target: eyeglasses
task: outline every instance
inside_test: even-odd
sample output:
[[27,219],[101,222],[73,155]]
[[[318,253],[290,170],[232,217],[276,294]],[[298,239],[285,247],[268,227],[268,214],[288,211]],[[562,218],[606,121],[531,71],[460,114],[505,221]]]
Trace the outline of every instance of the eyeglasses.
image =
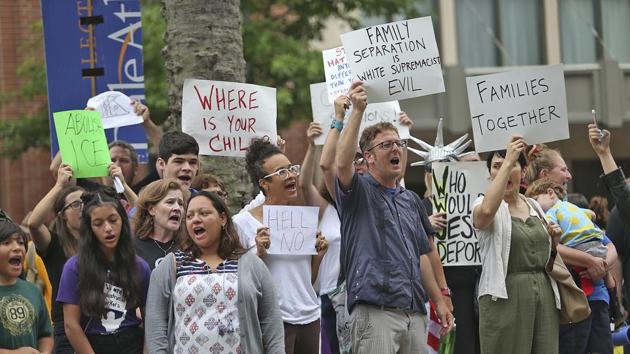
[[300,172],[300,165],[292,165],[287,168],[283,168],[275,172],[262,177],[262,179],[266,179],[275,176],[273,175],[277,175],[282,179],[287,179],[289,175],[289,173],[291,173],[296,176],[299,176]]
[[75,201],[70,203],[62,208],[61,213],[62,213],[69,208],[71,208],[75,210],[79,210],[82,209],[83,205],[83,203],[81,200],[77,200]]
[[407,147],[407,141],[405,140],[394,140],[390,141],[384,141],[380,143],[374,145],[365,151],[369,151],[377,147],[382,150],[388,150],[392,149],[394,144],[398,146],[399,148],[403,148]]

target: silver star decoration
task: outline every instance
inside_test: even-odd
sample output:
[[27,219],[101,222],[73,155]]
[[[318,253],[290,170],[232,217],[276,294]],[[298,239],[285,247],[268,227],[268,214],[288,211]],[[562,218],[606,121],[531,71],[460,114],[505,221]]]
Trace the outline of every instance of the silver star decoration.
[[443,119],[440,117],[438,125],[436,138],[434,146],[427,143],[420,139],[410,136],[410,139],[422,147],[426,151],[423,151],[409,147],[407,149],[425,160],[411,163],[411,166],[416,166],[429,165],[434,162],[439,161],[458,161],[460,158],[474,152],[461,153],[471,144],[471,140],[466,141],[468,134],[462,136],[448,145],[444,146],[443,131]]

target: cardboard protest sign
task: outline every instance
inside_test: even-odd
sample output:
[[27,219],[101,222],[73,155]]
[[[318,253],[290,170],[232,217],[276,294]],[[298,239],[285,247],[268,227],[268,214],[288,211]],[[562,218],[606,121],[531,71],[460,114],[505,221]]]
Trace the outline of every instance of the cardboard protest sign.
[[262,86],[232,82],[186,79],[183,88],[182,117],[182,131],[194,137],[200,146],[200,154],[206,155],[244,157],[251,140],[256,137],[267,138],[275,144],[277,139],[276,120],[277,115],[276,104],[276,89]]
[[354,79],[363,81],[368,93],[369,102],[373,103],[404,99],[433,94],[445,91],[440,58],[431,19],[430,17],[425,17],[373,26],[343,34],[341,38]]
[[445,228],[435,236],[434,240],[443,265],[448,266],[473,265],[480,265],[481,261],[477,236],[473,226],[471,214],[473,202],[481,195],[483,195],[490,182],[489,175],[485,162],[433,162],[432,167],[432,201],[434,213],[446,213],[447,224]]
[[323,51],[323,57],[326,81],[327,86],[328,100],[331,104],[339,95],[347,95],[349,89],[352,83],[352,74],[349,66],[346,60],[346,55],[343,47],[339,47]]
[[130,98],[124,94],[116,91],[107,91],[93,97],[88,100],[86,106],[94,108],[95,111],[99,112],[103,121],[103,127],[106,129],[117,127],[139,124],[143,122],[143,117],[135,114]]
[[263,205],[263,224],[269,228],[271,243],[268,253],[273,254],[302,255],[312,255],[317,253],[315,249],[319,207],[291,206],[279,206]]
[[[381,122],[391,122],[397,129],[401,138],[405,139],[409,138],[409,127],[401,124],[399,118],[400,106],[398,101],[390,101],[392,102],[375,103],[371,103],[367,105],[360,128],[359,137],[364,129],[369,126]],[[319,122],[322,127],[324,133],[314,140],[316,145],[323,145],[329,130],[330,125],[335,118],[334,105],[330,103],[326,100],[326,83],[310,84],[311,96],[311,102],[313,117],[313,121]],[[344,124],[346,126],[349,112],[344,119]]]
[[569,133],[564,74],[562,65],[553,65],[540,67],[521,68],[496,74],[467,77],[466,82],[471,115],[475,147],[476,152],[482,152],[505,149],[512,135],[521,134],[529,145],[565,139],[569,138]]
[[62,159],[62,161],[71,165],[75,178],[99,177],[108,175],[108,166],[111,161],[108,145],[103,127],[101,118],[99,113],[95,111],[81,110],[74,110],[53,113],[56,131]]

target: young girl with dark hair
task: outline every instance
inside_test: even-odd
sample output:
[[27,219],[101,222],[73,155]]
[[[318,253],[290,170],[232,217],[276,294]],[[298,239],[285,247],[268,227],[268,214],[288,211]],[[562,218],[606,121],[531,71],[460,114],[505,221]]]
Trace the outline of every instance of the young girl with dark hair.
[[129,223],[126,212],[112,191],[106,190],[101,192],[85,193],[81,198],[84,204],[80,228],[82,239],[78,255],[71,257],[65,264],[61,278],[57,299],[63,306],[65,331],[76,353],[143,353],[144,337],[140,319],[135,315],[138,307],[143,311],[149,282],[150,270],[145,261],[135,255]]
[[319,353],[320,313],[320,303],[313,286],[319,272],[319,268],[328,246],[327,241],[319,234],[316,241],[317,255],[286,255],[266,254],[272,243],[269,230],[263,223],[263,205],[295,205],[297,198],[298,178],[300,171],[300,165],[292,165],[288,158],[274,145],[265,140],[255,139],[250,145],[246,155],[247,169],[254,184],[258,186],[266,197],[264,204],[236,215],[233,219],[242,244],[260,257],[270,270],[277,288],[285,289],[279,293],[279,303],[284,323],[285,347],[287,353]]
[[144,259],[152,270],[159,264],[167,254],[179,249],[180,244],[185,238],[185,233],[183,220],[185,201],[188,197],[188,192],[178,181],[171,179],[162,179],[151,183],[142,190],[136,203],[137,211],[133,219],[133,223],[135,232],[134,245],[138,255]]
[[[84,192],[82,188],[71,184],[72,170],[68,164],[62,164],[59,168],[56,183],[34,208],[28,220],[28,227],[37,251],[44,263],[52,285],[52,319],[54,326],[54,345],[53,354],[70,354],[74,352],[65,334],[64,327],[62,305],[55,301],[58,292],[60,279],[64,264],[71,257],[77,253],[79,247],[81,214],[83,203],[80,198]],[[45,225],[46,221],[50,213],[54,213],[55,218],[50,228]]]
[[190,199],[186,216],[186,226],[189,236],[182,245],[182,249],[168,255],[152,274],[147,303],[147,343],[149,353],[186,353],[201,352],[224,353],[284,353],[284,347],[281,317],[271,277],[263,262],[254,255],[245,252],[240,243],[226,206],[217,194],[201,191]]

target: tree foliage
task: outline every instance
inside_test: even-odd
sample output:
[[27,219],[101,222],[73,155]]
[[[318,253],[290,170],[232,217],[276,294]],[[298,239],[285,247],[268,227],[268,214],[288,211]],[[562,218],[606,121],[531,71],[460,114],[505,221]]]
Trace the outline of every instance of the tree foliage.
[[[278,125],[285,128],[292,120],[309,120],[311,115],[309,84],[324,81],[321,52],[311,48],[310,41],[319,39],[327,19],[336,18],[345,20],[354,28],[361,26],[360,18],[365,16],[380,17],[387,21],[398,17],[414,17],[418,15],[417,1],[405,0],[242,0],[244,53],[247,64],[247,82],[277,88],[278,114]],[[42,31],[40,22],[33,26],[33,42],[27,42],[23,49],[36,52],[21,63],[17,75],[21,83],[19,89],[0,94],[0,105],[15,104],[26,106],[37,98],[44,103],[34,109],[27,109],[18,118],[0,121],[0,138],[3,143],[1,155],[16,158],[30,147],[49,148],[48,114],[45,102],[46,92],[45,68],[42,47]],[[164,122],[169,112],[167,93],[168,83],[165,72],[163,55],[165,23],[161,13],[160,0],[141,0],[143,31],[145,88],[147,104],[151,110],[153,119],[158,123]]]

